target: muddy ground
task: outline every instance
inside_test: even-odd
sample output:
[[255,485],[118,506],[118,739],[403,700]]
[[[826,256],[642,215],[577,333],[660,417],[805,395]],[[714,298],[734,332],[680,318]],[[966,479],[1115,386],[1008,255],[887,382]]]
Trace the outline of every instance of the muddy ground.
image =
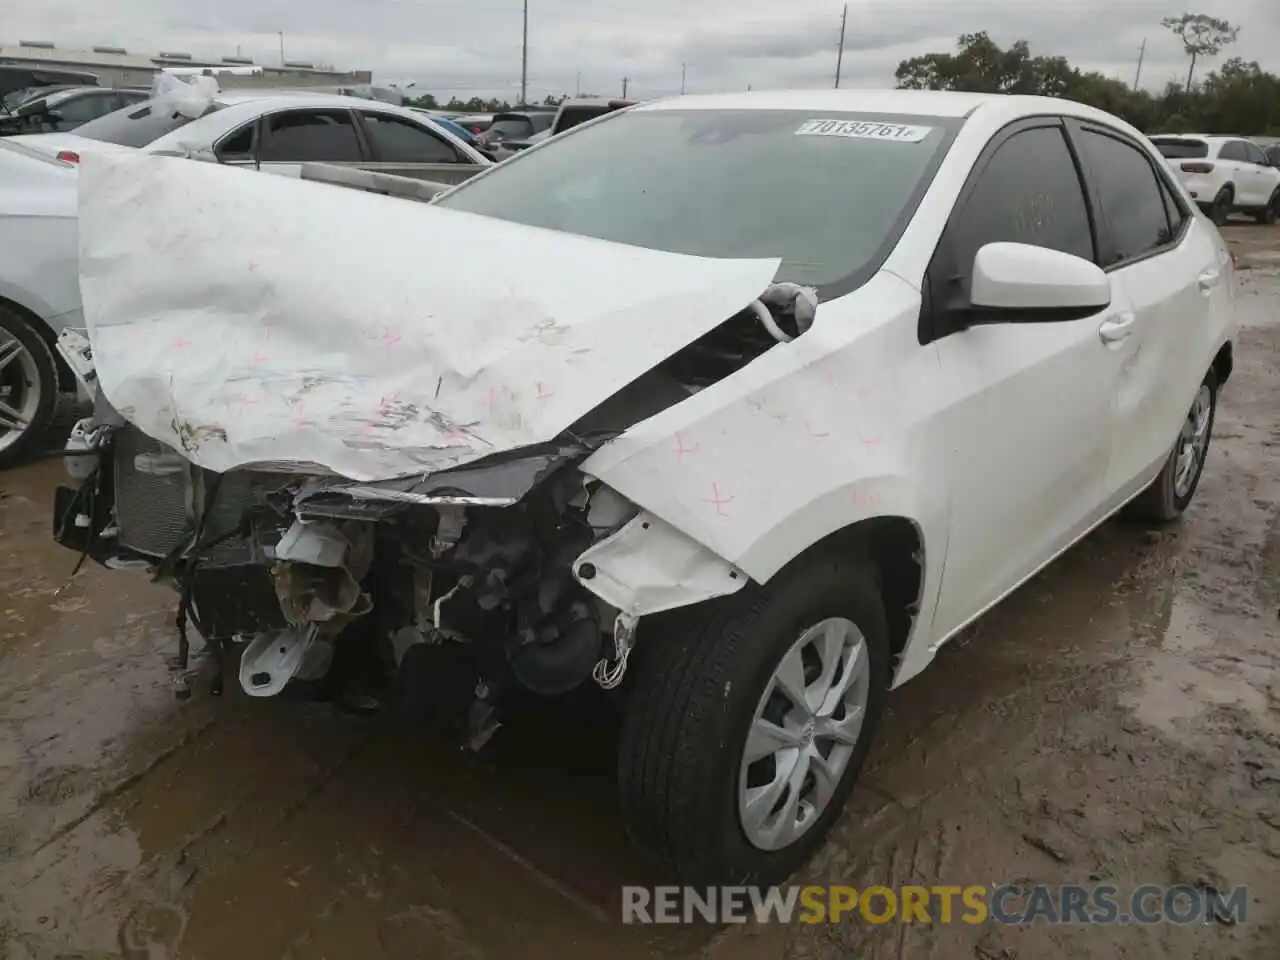
[[723,930],[623,926],[618,920],[618,886],[654,879],[624,840],[611,790],[611,729],[575,714],[529,716],[499,732],[487,757],[465,761],[451,744],[319,705],[228,696],[174,702],[165,673],[174,597],[134,574],[87,569],[67,583],[76,558],[50,543],[48,500],[61,468],[55,461],[0,476],[0,957],[261,958],[720,958],[847,957],[1017,958],[1072,957],[1274,958],[1280,954],[1280,685],[1276,670],[1280,598],[1280,229],[1240,226],[1228,230],[1239,258],[1243,329],[1198,499],[1180,526],[1160,534],[1112,521],[947,648],[928,672],[895,693],[863,781],[832,839],[800,879],[853,884],[1146,883],[1250,887],[1247,923],[1073,928],[869,925],[740,927]]

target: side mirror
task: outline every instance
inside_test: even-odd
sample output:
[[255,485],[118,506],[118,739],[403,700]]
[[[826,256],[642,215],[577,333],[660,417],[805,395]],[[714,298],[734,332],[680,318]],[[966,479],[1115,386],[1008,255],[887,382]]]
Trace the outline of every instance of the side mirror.
[[974,259],[970,297],[974,316],[967,319],[969,323],[1038,322],[1078,319],[1104,310],[1111,304],[1111,286],[1106,274],[1095,264],[1077,256],[1048,248],[1019,243],[997,242],[980,247]]

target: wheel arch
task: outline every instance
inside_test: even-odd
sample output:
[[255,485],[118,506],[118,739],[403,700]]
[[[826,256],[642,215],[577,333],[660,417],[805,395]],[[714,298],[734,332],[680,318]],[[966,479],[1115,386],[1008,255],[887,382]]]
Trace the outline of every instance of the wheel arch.
[[1212,362],[1211,367],[1214,372],[1218,386],[1220,387],[1227,382],[1233,371],[1234,362],[1232,341],[1229,340],[1222,345]]
[[0,291],[0,309],[6,309],[16,314],[30,325],[48,345],[58,374],[58,387],[61,392],[70,392],[76,390],[76,383],[74,375],[56,348],[57,336],[50,324],[34,309]]
[[[765,583],[821,552],[864,560],[872,565],[879,580],[890,630],[890,649],[895,671],[906,648],[929,593],[936,590],[936,583],[929,582],[934,571],[929,565],[930,547],[925,525],[905,512],[887,512],[852,520],[827,532],[766,573],[757,564],[740,564],[757,582]],[[942,556],[939,549],[933,556]]]

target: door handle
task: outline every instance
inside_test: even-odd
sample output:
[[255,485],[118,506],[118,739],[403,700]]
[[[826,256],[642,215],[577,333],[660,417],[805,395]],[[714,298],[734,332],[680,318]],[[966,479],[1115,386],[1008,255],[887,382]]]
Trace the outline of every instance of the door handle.
[[1121,342],[1130,336],[1134,324],[1136,320],[1136,315],[1130,312],[1126,312],[1109,317],[1103,321],[1099,328],[1099,336],[1103,343],[1109,345]]
[[1198,278],[1198,285],[1200,290],[1207,293],[1220,283],[1221,275],[1220,269],[1210,269],[1201,273]]

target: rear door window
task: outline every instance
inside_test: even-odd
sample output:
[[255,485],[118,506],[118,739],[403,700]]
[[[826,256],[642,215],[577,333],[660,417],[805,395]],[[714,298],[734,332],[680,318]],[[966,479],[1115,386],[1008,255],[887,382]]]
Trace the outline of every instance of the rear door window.
[[1248,162],[1248,156],[1245,145],[1242,141],[1229,141],[1221,146],[1218,155],[1219,159],[1242,162]]
[[352,116],[347,110],[293,110],[270,115],[267,119],[267,127],[260,151],[260,161],[265,162],[357,162],[363,159],[360,144]]
[[413,163],[444,163],[465,162],[453,146],[424,127],[398,115],[373,112],[362,112],[361,117],[370,145],[373,160],[384,162]]

